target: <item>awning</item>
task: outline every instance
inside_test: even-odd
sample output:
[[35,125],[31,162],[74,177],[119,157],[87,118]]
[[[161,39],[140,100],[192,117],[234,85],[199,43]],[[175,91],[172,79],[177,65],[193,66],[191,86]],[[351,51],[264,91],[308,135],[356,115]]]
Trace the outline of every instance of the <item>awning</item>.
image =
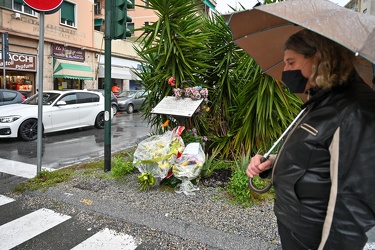
[[136,71],[138,70],[134,69],[129,72],[131,72],[132,80],[139,80],[137,81],[141,80],[135,72],[138,72]]
[[103,19],[95,19],[94,22],[94,26],[101,26],[103,23]]
[[[131,72],[129,68],[112,66],[111,69],[111,78],[114,79],[132,80],[132,76]],[[98,76],[100,78],[104,78],[105,73],[104,70],[105,69],[104,65],[99,65]]]
[[92,70],[90,66],[88,64],[80,62],[64,60],[62,59],[54,59],[54,78],[60,78],[75,79],[88,80],[92,80],[94,79],[93,75],[94,75]]

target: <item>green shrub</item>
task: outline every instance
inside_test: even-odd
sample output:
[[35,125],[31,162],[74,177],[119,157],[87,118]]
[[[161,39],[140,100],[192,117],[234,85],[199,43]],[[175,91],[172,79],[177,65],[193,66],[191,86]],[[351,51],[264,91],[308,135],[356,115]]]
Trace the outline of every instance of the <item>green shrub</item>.
[[131,159],[125,160],[124,159],[122,156],[117,156],[113,158],[112,157],[111,172],[112,176],[115,178],[121,178],[125,176],[125,175],[133,172],[134,170],[134,166]]
[[[250,155],[249,151],[246,155],[241,158],[236,160],[234,166],[235,166],[232,172],[232,175],[228,183],[227,190],[232,196],[234,203],[238,203],[245,207],[251,206],[261,201],[268,199],[274,199],[274,191],[272,187],[269,192],[262,194],[256,193],[250,189],[248,183],[249,179],[246,173],[246,169],[250,161]],[[256,175],[253,179],[253,182],[256,187],[261,188],[265,187],[271,180],[269,179],[262,179]]]
[[206,154],[206,160],[203,166],[202,167],[201,173],[201,177],[209,177],[214,171],[218,170],[222,170],[231,169],[233,163],[231,161],[227,161],[220,159],[216,158],[218,154],[214,151],[210,157],[209,158]]
[[257,201],[251,199],[251,195],[248,184],[248,177],[244,169],[239,168],[235,168],[233,172],[232,170],[232,175],[229,182],[228,183],[227,190],[232,196],[234,203],[236,203],[240,204],[244,207],[248,207],[253,205]]

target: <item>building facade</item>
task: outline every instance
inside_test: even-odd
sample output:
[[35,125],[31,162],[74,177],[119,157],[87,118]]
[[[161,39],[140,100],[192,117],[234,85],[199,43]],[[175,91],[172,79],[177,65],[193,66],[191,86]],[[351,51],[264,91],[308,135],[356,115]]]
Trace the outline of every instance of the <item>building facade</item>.
[[[0,0],[0,33],[8,33],[9,57],[6,61],[0,55],[0,88],[14,89],[21,91],[29,96],[37,92],[38,84],[38,74],[37,65],[40,60],[38,54],[40,28],[44,35],[43,56],[43,89],[82,89],[99,88],[104,77],[101,73],[101,65],[104,65],[104,32],[95,30],[95,5],[94,0],[64,0],[59,10],[52,14],[44,14],[44,27],[40,27],[40,15],[29,7],[21,0]],[[132,80],[137,77],[130,71],[140,66],[131,41],[112,41],[112,62],[114,66],[112,70],[117,78],[113,78],[112,82],[118,82],[123,89],[128,89]]]
[[[28,96],[37,92],[39,78],[38,73],[38,62],[43,61],[43,71],[42,81],[44,90],[59,89],[87,89],[104,88],[104,56],[105,0],[64,0],[59,10],[52,14],[44,14],[44,27],[40,27],[40,15],[29,7],[21,0],[0,0],[0,34],[8,34],[9,48],[9,59],[4,61],[0,52],[0,88],[14,89],[21,91]],[[133,21],[127,24],[132,33],[132,38],[124,40],[112,40],[111,63],[111,84],[119,86],[121,90],[137,89],[142,88],[134,72],[141,67],[140,59],[133,48],[136,44],[133,38],[140,36],[140,31],[133,30],[157,21],[157,16],[152,10],[137,6],[127,11]],[[201,0],[202,12],[209,16],[215,9],[216,0]],[[44,40],[43,49],[44,59],[37,58],[40,39],[40,29],[42,29]],[[149,1],[131,0],[136,5],[147,5]]]
[[350,0],[345,6],[345,7],[354,11],[359,12],[364,14],[375,15],[375,0]]

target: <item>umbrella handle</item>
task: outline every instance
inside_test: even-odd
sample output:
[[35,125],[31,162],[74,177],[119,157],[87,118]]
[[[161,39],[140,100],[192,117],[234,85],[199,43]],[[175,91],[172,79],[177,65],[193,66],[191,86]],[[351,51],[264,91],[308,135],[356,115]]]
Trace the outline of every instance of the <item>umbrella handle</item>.
[[[248,181],[249,185],[250,188],[255,192],[259,194],[262,194],[268,192],[271,187],[272,187],[272,183],[269,183],[262,189],[257,188],[253,182],[253,178],[249,177]],[[266,161],[267,159],[268,158],[262,157],[260,161],[262,163]]]

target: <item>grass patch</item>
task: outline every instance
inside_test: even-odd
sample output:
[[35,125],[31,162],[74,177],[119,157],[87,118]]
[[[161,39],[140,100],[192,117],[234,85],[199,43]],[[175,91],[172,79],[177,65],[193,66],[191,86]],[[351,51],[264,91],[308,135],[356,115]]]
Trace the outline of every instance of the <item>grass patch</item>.
[[133,172],[135,168],[133,164],[133,155],[128,152],[125,154],[121,154],[116,156],[112,158],[111,171],[112,177],[116,179],[120,179],[124,177],[126,175]]
[[72,171],[67,169],[64,169],[60,170],[51,172],[47,171],[44,170],[37,174],[35,178],[29,179],[26,183],[22,183],[16,186],[13,191],[16,193],[22,193],[27,190],[39,190],[39,189],[44,191],[48,189],[49,187],[57,185],[59,183],[68,181],[72,179]]
[[64,168],[54,171],[49,171],[43,170],[39,173],[33,178],[29,179],[27,182],[21,183],[14,188],[13,192],[20,194],[28,190],[39,190],[46,191],[50,187],[55,186],[60,183],[71,181],[74,177],[79,176],[84,176],[88,178],[94,177],[101,178],[110,178],[117,179],[123,177],[127,174],[133,172],[134,168],[132,162],[132,158],[133,152],[125,151],[116,154],[111,160],[111,173],[104,173],[104,160],[93,161],[91,162],[82,163]]

